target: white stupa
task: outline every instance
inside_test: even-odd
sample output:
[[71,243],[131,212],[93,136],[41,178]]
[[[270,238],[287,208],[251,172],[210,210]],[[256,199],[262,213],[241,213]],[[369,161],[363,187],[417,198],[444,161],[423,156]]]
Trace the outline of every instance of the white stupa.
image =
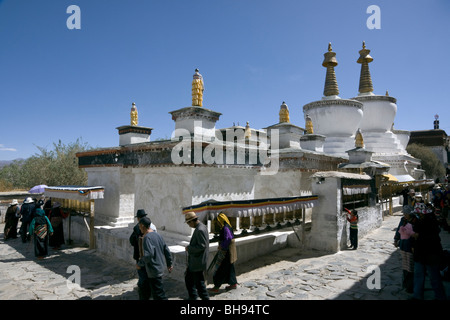
[[303,110],[305,117],[308,115],[314,125],[314,129],[315,133],[326,137],[323,147],[324,153],[338,156],[347,157],[346,151],[353,148],[355,134],[363,117],[362,103],[356,100],[344,99],[340,98],[334,67],[338,64],[336,58],[336,53],[332,51],[331,42],[328,46],[328,51],[324,55],[324,60],[322,64],[327,70],[324,91],[324,97],[320,100],[309,103],[303,106]]
[[365,144],[367,150],[373,153],[372,159],[387,163],[391,166],[390,173],[398,177],[399,180],[406,181],[414,180],[411,174],[415,167],[421,162],[409,155],[406,150],[406,146],[409,139],[409,132],[405,131],[393,131],[393,125],[397,110],[397,100],[389,95],[387,90],[385,95],[375,95],[373,92],[373,87],[368,64],[374,60],[369,54],[370,50],[366,49],[365,42],[363,42],[363,48],[359,52],[360,56],[356,62],[361,64],[361,69],[359,87],[359,93],[357,97],[351,98],[362,103],[363,118],[360,124],[360,128],[364,135]]

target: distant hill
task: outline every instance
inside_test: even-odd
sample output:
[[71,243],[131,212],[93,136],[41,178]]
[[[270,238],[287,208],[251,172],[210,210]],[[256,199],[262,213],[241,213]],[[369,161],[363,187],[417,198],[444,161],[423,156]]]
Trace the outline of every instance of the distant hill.
[[14,161],[17,160],[24,160],[22,159],[16,159],[14,160],[0,160],[0,168],[1,168],[10,164]]

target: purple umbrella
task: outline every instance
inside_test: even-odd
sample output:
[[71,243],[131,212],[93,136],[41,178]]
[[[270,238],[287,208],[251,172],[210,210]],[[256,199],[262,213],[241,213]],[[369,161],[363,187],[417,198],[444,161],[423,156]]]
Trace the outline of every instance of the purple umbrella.
[[46,185],[38,185],[33,187],[27,192],[30,193],[44,193],[45,189],[45,188],[49,187]]

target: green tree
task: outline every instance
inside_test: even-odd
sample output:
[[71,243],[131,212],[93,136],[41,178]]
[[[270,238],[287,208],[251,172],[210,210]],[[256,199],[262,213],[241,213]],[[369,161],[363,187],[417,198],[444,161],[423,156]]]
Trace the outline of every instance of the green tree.
[[409,154],[416,158],[421,159],[421,167],[425,171],[427,178],[436,179],[438,178],[441,179],[445,176],[446,172],[444,167],[434,152],[429,148],[423,145],[415,143],[411,143],[413,144],[408,145],[406,149]]
[[44,184],[49,186],[68,185],[87,185],[87,176],[86,172],[78,167],[78,160],[76,153],[93,149],[79,138],[74,142],[66,145],[59,140],[58,143],[53,143],[53,150],[47,150],[46,148],[37,146],[40,152],[24,160],[16,160],[11,164],[0,169],[0,186],[8,187],[12,189],[20,189],[27,190],[35,185]]

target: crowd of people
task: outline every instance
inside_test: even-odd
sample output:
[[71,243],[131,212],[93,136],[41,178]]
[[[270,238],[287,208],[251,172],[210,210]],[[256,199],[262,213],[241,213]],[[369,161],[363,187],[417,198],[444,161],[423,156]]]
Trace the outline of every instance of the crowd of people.
[[[446,296],[442,280],[444,271],[448,275],[448,261],[449,253],[443,250],[439,235],[441,231],[450,232],[447,220],[450,207],[450,191],[448,186],[438,186],[430,189],[424,202],[422,194],[411,189],[403,191],[403,215],[394,236],[394,245],[400,249],[403,270],[402,283],[405,290],[413,295],[413,299],[423,299],[426,275],[428,275],[437,300],[445,300]],[[226,290],[236,289],[237,281],[234,265],[237,259],[235,238],[230,221],[224,213],[220,213],[213,222],[219,228],[219,240],[217,252],[208,267],[209,247],[209,231],[194,212],[187,212],[184,220],[194,231],[186,250],[187,266],[185,272],[185,284],[189,299],[209,300],[210,294],[218,293],[222,284],[228,284]],[[64,243],[63,220],[68,216],[62,209],[60,203],[44,198],[39,200],[28,197],[20,204],[15,198],[10,204],[5,215],[4,239],[8,240],[20,238],[23,243],[33,240],[35,257],[41,259],[48,255],[48,246],[58,251]],[[167,300],[162,279],[165,269],[172,273],[173,267],[173,259],[167,245],[144,210],[140,209],[136,214],[137,221],[129,240],[132,247],[138,275],[138,285],[139,299],[144,299]],[[357,230],[358,217],[357,212],[346,209],[347,219],[353,227],[350,241],[353,250],[358,249]],[[205,280],[205,275],[212,272],[214,287],[207,290]]]
[[4,239],[6,241],[20,238],[23,243],[32,242],[34,246],[34,251],[36,258],[41,259],[48,255],[48,248],[49,246],[58,251],[64,243],[65,244],[64,236],[63,221],[68,215],[63,211],[59,202],[52,203],[52,199],[46,199],[43,197],[39,200],[28,197],[20,204],[17,199],[13,199],[6,212],[5,216]]
[[446,300],[446,295],[443,283],[443,277],[448,275],[449,253],[444,251],[441,243],[440,232],[450,232],[449,226],[447,223],[448,213],[450,209],[450,195],[449,186],[444,187],[442,186],[436,186],[429,190],[425,200],[421,193],[416,192],[413,188],[404,192],[403,214],[394,237],[395,244],[400,250],[402,261],[402,271],[403,269],[402,282],[403,288],[409,293],[413,294],[412,299],[422,300],[424,297],[424,291],[426,276],[428,275],[436,300]]
[[[209,231],[194,212],[187,212],[185,216],[185,222],[194,229],[189,245],[185,247],[187,264],[184,279],[189,300],[210,300],[210,294],[218,293],[222,284],[228,284],[226,290],[237,289],[237,282],[234,264],[237,259],[237,254],[233,229],[229,220],[225,214],[221,213],[213,222],[219,226],[219,240],[217,252],[208,268],[209,246]],[[171,273],[173,269],[173,261],[169,250],[163,239],[159,234],[144,210],[140,208],[136,215],[138,222],[134,228],[129,240],[134,249],[133,254],[138,272],[138,287],[139,299],[146,300],[152,298],[156,300],[166,300],[162,277],[166,268]],[[205,280],[205,275],[212,271],[214,287],[207,290]]]

